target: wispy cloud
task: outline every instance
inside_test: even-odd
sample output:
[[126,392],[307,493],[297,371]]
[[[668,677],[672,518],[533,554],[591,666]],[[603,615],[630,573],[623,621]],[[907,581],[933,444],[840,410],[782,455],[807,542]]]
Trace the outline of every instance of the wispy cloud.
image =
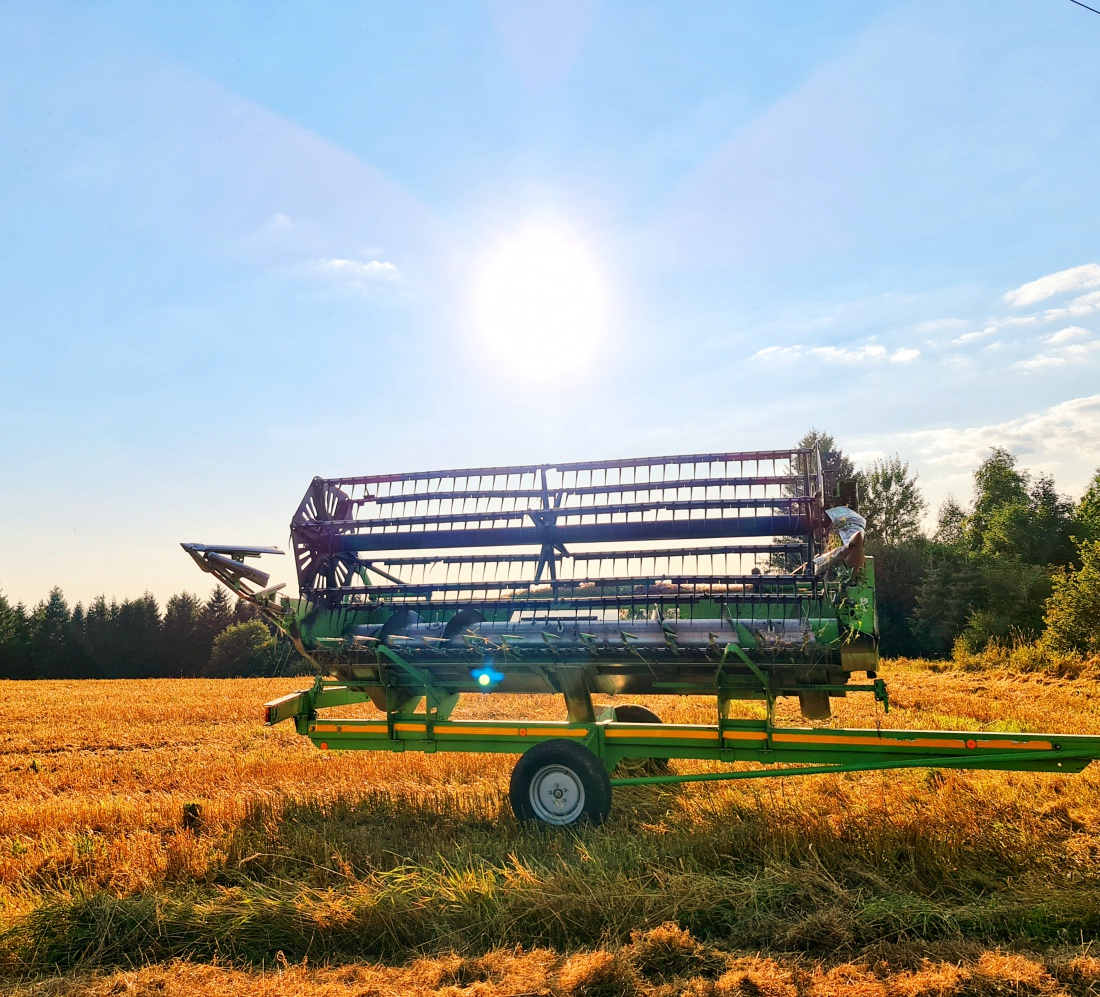
[[810,358],[834,364],[850,364],[890,362],[895,363],[907,363],[920,356],[920,350],[912,348],[898,348],[892,354],[882,345],[873,342],[869,342],[854,346],[833,346],[805,347],[800,344],[766,347],[753,354],[749,359],[756,360],[783,361],[792,361]]
[[969,332],[951,341],[952,345],[963,345],[974,342],[987,337],[993,334],[997,331],[997,326],[990,325],[983,329]]
[[1100,340],[1095,340],[1085,343],[1074,343],[1073,340],[1090,335],[1089,331],[1079,327],[1069,327],[1042,338],[1042,342],[1053,345],[1063,343],[1070,344],[1041,352],[1032,357],[1017,361],[1013,366],[1025,370],[1039,370],[1045,368],[1065,366],[1070,363],[1078,363],[1088,361],[1100,348]]
[[1086,337],[1090,335],[1089,331],[1079,326],[1071,326],[1042,337],[1042,341],[1047,343],[1054,344],[1063,343]]
[[966,333],[951,341],[952,345],[963,345],[975,342],[994,334],[1014,327],[1035,325],[1041,321],[1039,317],[1034,315],[1001,317],[991,321],[983,328]]
[[1030,358],[1015,362],[1012,366],[1019,369],[1028,370],[1039,370],[1045,368],[1064,366],[1068,362],[1066,357],[1060,353],[1042,353]]
[[752,355],[749,359],[785,362],[799,359],[805,354],[801,345],[791,346],[774,346],[763,348]]
[[1024,284],[1017,288],[1006,293],[1004,298],[1007,303],[1015,307],[1021,307],[1035,304],[1061,293],[1091,288],[1100,286],[1100,264],[1089,263],[1053,273]]
[[879,344],[869,343],[856,347],[833,346],[815,347],[809,351],[812,355],[831,363],[854,364],[869,361],[878,361],[887,357],[887,349]]
[[1043,319],[1050,321],[1068,318],[1079,318],[1100,310],[1100,291],[1096,291],[1074,298],[1063,307],[1048,310],[1043,313]]
[[328,283],[336,284],[355,291],[371,289],[395,281],[399,276],[399,270],[393,263],[377,260],[366,261],[338,258],[315,260],[306,265],[306,271],[310,276]]

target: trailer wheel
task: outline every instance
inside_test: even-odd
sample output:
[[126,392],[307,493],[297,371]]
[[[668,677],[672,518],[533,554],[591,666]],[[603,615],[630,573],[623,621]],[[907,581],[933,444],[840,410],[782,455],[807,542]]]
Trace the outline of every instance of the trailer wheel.
[[[616,777],[637,777],[655,775],[667,775],[672,772],[667,759],[655,758],[629,758],[620,760],[613,773]],[[625,704],[614,708],[613,715],[616,722],[647,724],[658,724],[663,721],[656,713],[643,706],[635,704]]]
[[509,798],[516,817],[521,821],[540,821],[551,826],[571,826],[586,822],[598,825],[605,821],[611,809],[611,789],[610,778],[601,760],[592,752],[576,742],[563,739],[553,739],[535,745],[524,753],[515,766],[510,781]]

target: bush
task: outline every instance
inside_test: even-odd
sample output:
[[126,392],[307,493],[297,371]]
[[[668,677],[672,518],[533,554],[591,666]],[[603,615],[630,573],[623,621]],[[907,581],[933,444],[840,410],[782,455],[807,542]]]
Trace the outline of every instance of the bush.
[[276,641],[265,624],[257,620],[229,626],[215,638],[210,659],[203,671],[206,677],[224,678],[231,677],[264,676],[273,674],[276,664]]
[[1047,603],[1045,619],[1046,631],[1043,637],[1043,644],[1055,653],[1100,654],[1100,539],[1083,543],[1080,548],[1081,566],[1078,570],[1061,569],[1054,576],[1052,593]]

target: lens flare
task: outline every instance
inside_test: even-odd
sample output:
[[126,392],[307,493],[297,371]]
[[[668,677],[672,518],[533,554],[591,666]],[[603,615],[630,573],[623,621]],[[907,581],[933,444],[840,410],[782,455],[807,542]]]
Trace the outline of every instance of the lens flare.
[[480,668],[471,670],[471,676],[483,691],[489,691],[503,680],[504,674],[494,669],[492,656],[488,656]]

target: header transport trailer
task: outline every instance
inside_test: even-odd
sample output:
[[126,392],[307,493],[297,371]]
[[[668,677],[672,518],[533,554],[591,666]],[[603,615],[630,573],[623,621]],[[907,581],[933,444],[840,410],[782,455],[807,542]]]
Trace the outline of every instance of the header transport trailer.
[[[290,599],[246,558],[283,552],[273,547],[182,545],[199,565],[252,605],[322,671],[312,687],[265,704],[268,725],[293,719],[298,731],[322,749],[519,753],[508,795],[517,818],[557,825],[604,821],[610,811],[612,787],[923,766],[1077,772],[1100,755],[1100,737],[775,726],[775,699],[796,696],[805,719],[829,718],[831,698],[866,691],[888,708],[887,689],[879,677],[873,558],[864,555],[864,525],[831,456],[807,448],[527,466],[495,467],[313,480],[290,525],[300,598]],[[463,693],[562,695],[566,720],[461,721],[449,719]],[[596,713],[592,693],[614,696],[707,695],[716,700],[712,725],[668,724],[643,706],[623,703]],[[760,767],[680,776],[667,763],[680,758],[759,763]],[[343,719],[321,711],[369,700],[382,713],[377,719]],[[734,700],[760,700],[767,706],[762,721],[730,718]]]

